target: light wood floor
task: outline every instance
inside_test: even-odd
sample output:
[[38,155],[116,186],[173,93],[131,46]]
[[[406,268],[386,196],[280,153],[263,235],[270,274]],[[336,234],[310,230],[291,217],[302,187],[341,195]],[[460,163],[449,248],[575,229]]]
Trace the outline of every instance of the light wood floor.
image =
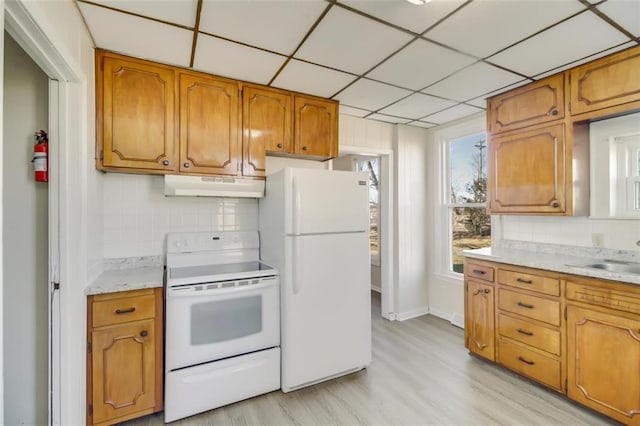
[[[391,322],[380,318],[380,300],[378,294],[372,294],[373,360],[368,369],[337,379],[287,394],[277,391],[177,421],[171,425],[448,425],[604,425],[615,423],[503,369],[470,356],[464,347],[462,330],[441,319],[429,315],[402,322]],[[128,422],[129,425],[162,425],[164,416],[160,413]]]

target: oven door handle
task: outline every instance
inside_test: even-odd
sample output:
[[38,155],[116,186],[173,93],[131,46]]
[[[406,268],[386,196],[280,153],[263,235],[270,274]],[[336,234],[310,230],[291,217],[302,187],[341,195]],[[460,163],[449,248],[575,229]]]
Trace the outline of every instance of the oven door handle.
[[[263,289],[279,285],[277,281],[274,277],[273,281],[257,284],[246,285],[224,288],[217,288],[202,290],[194,290],[195,286],[171,288],[167,289],[167,297],[196,297],[220,295],[224,295],[244,293]],[[202,284],[202,286],[206,286],[206,284]]]

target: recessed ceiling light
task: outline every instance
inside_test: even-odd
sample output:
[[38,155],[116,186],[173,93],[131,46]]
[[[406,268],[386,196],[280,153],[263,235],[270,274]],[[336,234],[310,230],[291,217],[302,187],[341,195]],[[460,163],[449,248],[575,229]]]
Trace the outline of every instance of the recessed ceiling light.
[[416,5],[420,5],[425,4],[431,1],[432,0],[405,0],[411,3]]

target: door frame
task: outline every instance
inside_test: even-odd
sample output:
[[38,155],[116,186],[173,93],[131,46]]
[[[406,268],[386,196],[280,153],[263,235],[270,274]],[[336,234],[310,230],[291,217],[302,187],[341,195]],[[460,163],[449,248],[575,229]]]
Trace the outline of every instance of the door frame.
[[[60,265],[65,254],[60,248],[61,223],[60,204],[60,188],[64,186],[64,176],[61,172],[61,166],[64,161],[62,154],[69,149],[68,143],[69,121],[68,113],[69,99],[68,93],[69,84],[82,82],[74,67],[35,21],[24,4],[25,0],[3,2],[0,14],[1,29],[6,30],[18,44],[45,73],[49,78],[49,204],[48,209],[49,231],[49,268],[48,278],[49,310],[48,314],[49,322],[48,332],[49,364],[48,387],[49,394],[48,423],[56,425],[61,424],[61,343],[62,339],[61,308],[61,299],[65,297],[65,293],[59,291],[54,284],[60,284]],[[3,392],[4,384],[3,375],[0,376],[0,419],[4,417]],[[2,312],[3,293],[0,292],[0,319]],[[0,262],[0,287],[2,284],[2,268]],[[2,333],[0,333],[0,351],[3,345]],[[4,44],[4,31],[2,31],[0,42]],[[4,361],[0,356],[0,364],[4,370]],[[4,61],[4,51],[2,50],[2,61]],[[0,185],[0,197],[3,192]],[[0,101],[4,102],[1,94]]]
[[395,298],[396,287],[393,278],[394,265],[393,244],[394,239],[393,226],[394,217],[393,200],[393,150],[389,149],[346,145],[339,145],[339,155],[352,155],[375,156],[380,158],[380,173],[382,177],[380,188],[380,227],[379,231],[381,282],[381,317],[391,320],[397,320],[396,296]]

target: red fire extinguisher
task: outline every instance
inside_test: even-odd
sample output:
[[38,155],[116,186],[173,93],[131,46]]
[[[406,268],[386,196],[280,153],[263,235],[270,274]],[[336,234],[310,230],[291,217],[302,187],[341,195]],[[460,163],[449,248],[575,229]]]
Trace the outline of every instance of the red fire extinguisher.
[[34,146],[33,162],[35,175],[35,180],[39,182],[48,182],[48,135],[46,131],[42,130],[35,133],[36,144]]

